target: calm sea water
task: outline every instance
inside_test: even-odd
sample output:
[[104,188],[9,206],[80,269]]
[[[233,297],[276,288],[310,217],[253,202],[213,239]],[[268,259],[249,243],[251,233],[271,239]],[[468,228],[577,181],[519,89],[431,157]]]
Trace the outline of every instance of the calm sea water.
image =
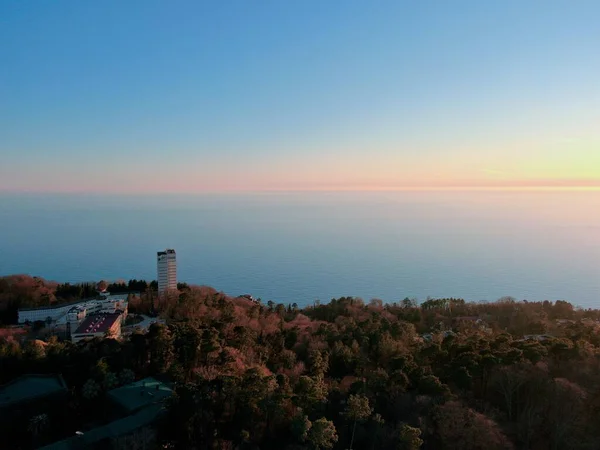
[[449,296],[491,301],[507,295],[530,300],[565,299],[583,307],[600,307],[600,192],[381,192],[373,193],[295,193],[133,196],[35,195],[0,195],[0,274],[26,273],[54,280],[74,282],[103,279],[156,278],[155,252],[171,246],[177,250],[179,281],[209,285],[233,295],[250,293],[265,300],[303,305],[347,295],[395,301],[406,297]]

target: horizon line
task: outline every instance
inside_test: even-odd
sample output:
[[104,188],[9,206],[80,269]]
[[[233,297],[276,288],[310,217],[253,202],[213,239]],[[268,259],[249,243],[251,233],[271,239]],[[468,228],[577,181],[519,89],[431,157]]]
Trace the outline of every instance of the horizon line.
[[283,188],[231,189],[206,189],[174,191],[170,190],[146,191],[137,190],[121,191],[79,190],[81,191],[57,190],[0,190],[0,195],[183,195],[208,194],[281,193],[324,192],[432,192],[455,191],[511,191],[515,192],[524,191],[569,191],[573,192],[590,191],[600,191],[600,185],[573,185],[569,186],[543,185],[533,186],[529,185],[517,186],[483,186],[392,186],[380,187],[376,186],[360,187],[349,186],[345,187]]

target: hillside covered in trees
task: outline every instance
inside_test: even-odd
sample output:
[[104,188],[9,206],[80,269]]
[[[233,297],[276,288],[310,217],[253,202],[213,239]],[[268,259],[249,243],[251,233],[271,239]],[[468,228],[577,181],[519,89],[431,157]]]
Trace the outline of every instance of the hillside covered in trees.
[[[365,449],[416,450],[597,449],[600,438],[600,310],[578,310],[566,302],[519,302],[509,298],[492,303],[467,303],[459,299],[430,299],[420,305],[409,299],[393,304],[349,298],[342,298],[300,309],[296,305],[264,304],[241,298],[231,298],[210,288],[182,286],[179,294],[158,302],[150,288],[130,301],[131,312],[156,312],[166,319],[166,325],[153,324],[147,333],[135,333],[121,340],[101,339],[74,344],[53,338],[47,342],[0,338],[0,384],[27,373],[61,373],[71,391],[62,412],[34,430],[27,424],[7,431],[19,448],[29,448],[64,437],[102,420],[103,392],[125,382],[150,376],[173,384],[175,394],[158,426],[157,448],[190,449]],[[42,298],[22,287],[22,294]],[[45,294],[57,296],[55,286]]]
[[[109,283],[105,281],[80,283],[58,283],[27,275],[12,275],[0,277],[0,324],[7,324],[16,323],[18,308],[34,308],[62,304],[98,296],[98,288],[104,289],[110,292],[119,293],[144,293],[152,290],[157,291],[157,281],[147,282],[143,280],[118,281],[113,283]],[[186,287],[184,283],[180,286]]]

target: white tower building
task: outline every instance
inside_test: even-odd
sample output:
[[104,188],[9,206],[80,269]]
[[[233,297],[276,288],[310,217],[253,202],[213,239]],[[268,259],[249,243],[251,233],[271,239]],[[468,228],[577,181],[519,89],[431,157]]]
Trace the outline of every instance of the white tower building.
[[172,249],[167,249],[164,251],[157,252],[157,261],[158,283],[158,289],[159,295],[168,291],[177,289],[177,277],[176,273],[177,269],[176,264],[176,252]]

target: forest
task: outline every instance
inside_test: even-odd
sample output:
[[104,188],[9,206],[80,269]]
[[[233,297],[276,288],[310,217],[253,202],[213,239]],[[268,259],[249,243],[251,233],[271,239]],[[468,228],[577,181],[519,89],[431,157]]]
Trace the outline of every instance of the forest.
[[[171,383],[175,392],[156,426],[157,438],[150,448],[193,449],[285,449],[422,450],[599,449],[600,438],[600,310],[582,310],[565,301],[526,302],[507,297],[490,303],[470,303],[458,298],[428,299],[420,304],[407,298],[394,303],[345,297],[304,307],[230,297],[211,288],[182,285],[177,294],[159,300],[149,284],[130,300],[130,313],[158,313],[167,323],[152,325],[146,333],[136,332],[122,339],[97,339],[76,344],[53,337],[45,341],[24,339],[4,333],[0,338],[0,384],[24,374],[61,373],[69,388],[68,401],[49,423],[32,428],[29,423],[3,432],[11,435],[16,448],[35,448],[103,420],[104,393],[113,387],[149,376]],[[59,287],[39,279],[26,282],[17,277],[0,280],[0,309],[46,301],[63,301]]]

